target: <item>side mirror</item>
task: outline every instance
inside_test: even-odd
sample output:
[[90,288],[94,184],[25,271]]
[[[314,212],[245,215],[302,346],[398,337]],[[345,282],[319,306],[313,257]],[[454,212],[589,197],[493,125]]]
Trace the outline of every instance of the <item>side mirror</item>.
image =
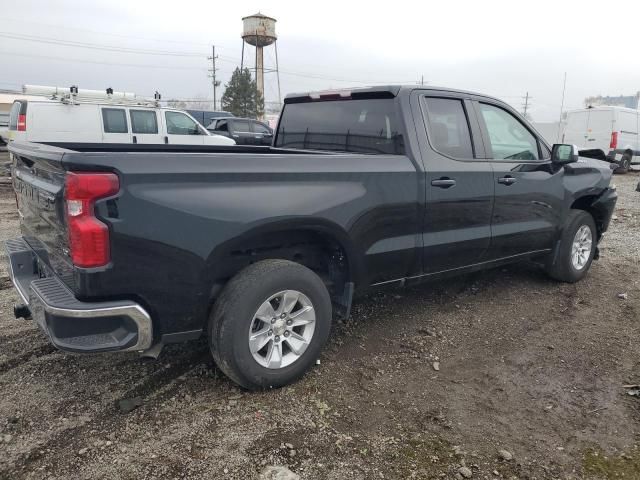
[[579,157],[578,147],[576,145],[564,144],[554,144],[552,148],[552,153],[551,158],[553,163],[560,165],[565,165],[570,163],[577,162]]

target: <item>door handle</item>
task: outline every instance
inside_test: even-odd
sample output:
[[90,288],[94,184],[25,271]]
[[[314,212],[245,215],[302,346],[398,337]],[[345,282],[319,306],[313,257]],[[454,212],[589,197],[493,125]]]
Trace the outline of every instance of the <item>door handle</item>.
[[498,179],[498,183],[508,186],[512,185],[512,184],[516,183],[517,179],[513,177],[510,176],[506,176]]
[[134,134],[133,139],[133,143],[136,144],[137,144],[137,138]]
[[169,142],[168,136],[165,136],[164,139],[164,143],[166,144],[170,143]]
[[436,187],[443,188],[448,188],[452,187],[456,185],[456,180],[444,177],[439,179],[431,181],[431,185]]

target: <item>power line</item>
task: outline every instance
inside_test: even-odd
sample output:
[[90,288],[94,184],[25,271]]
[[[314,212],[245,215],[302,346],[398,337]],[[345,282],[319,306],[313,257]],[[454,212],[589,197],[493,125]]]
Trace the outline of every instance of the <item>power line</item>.
[[[167,56],[208,58],[203,54],[192,52],[183,52],[129,48],[110,45],[103,45],[91,43],[61,40],[61,39],[20,34],[16,34],[9,32],[0,32],[0,37],[39,43],[52,44],[64,46],[124,53],[156,55]],[[344,78],[339,78],[318,74],[303,72],[281,70],[280,73],[291,76],[348,83],[370,84],[377,83],[414,83],[414,81],[393,81],[377,82],[370,80],[359,80]],[[238,64],[240,59],[232,57],[219,55],[219,59],[226,62]],[[79,60],[74,60],[83,63],[101,63]],[[131,64],[119,64],[126,66],[135,66]],[[117,65],[115,62],[110,64]],[[45,57],[48,58],[56,58],[54,57]]]
[[120,53],[128,53],[154,55],[188,57],[207,57],[204,54],[192,52],[185,52],[167,51],[147,49],[138,49],[109,45],[102,45],[98,44],[74,41],[70,41],[61,39],[46,37],[40,37],[31,35],[17,34],[10,32],[0,32],[0,37],[39,43],[51,44],[96,50],[110,51]]
[[0,54],[12,56],[35,58],[76,63],[97,64],[102,65],[119,66],[141,68],[156,68],[182,70],[192,70],[207,71],[206,67],[171,66],[167,65],[133,64],[114,62],[106,62],[82,59],[76,59],[65,57],[58,57],[46,55],[29,54],[4,51],[0,51]]
[[208,43],[195,42],[175,40],[155,38],[125,34],[120,34],[103,31],[97,31],[92,29],[88,29],[76,27],[72,27],[65,24],[64,27],[57,25],[39,22],[30,21],[22,19],[6,17],[2,17],[0,21],[5,21],[13,25],[18,22],[19,22],[59,29],[80,31],[94,34],[111,36],[115,37],[135,39],[166,43],[183,44],[205,46],[209,47]]

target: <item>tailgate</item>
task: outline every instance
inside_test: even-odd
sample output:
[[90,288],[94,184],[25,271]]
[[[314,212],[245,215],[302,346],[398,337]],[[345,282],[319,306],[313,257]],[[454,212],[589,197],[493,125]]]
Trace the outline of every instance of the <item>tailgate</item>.
[[73,290],[73,268],[68,253],[68,240],[65,216],[64,191],[65,171],[61,162],[66,150],[45,145],[13,142],[9,147],[12,157],[12,172],[22,233],[26,241],[37,254],[41,269],[49,268]]

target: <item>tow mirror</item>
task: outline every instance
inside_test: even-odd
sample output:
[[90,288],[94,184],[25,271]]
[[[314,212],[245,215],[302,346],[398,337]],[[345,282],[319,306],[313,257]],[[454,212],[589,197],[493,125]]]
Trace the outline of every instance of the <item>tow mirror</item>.
[[578,147],[576,145],[566,144],[554,144],[552,148],[552,157],[551,155],[552,162],[561,165],[577,162],[579,157]]

